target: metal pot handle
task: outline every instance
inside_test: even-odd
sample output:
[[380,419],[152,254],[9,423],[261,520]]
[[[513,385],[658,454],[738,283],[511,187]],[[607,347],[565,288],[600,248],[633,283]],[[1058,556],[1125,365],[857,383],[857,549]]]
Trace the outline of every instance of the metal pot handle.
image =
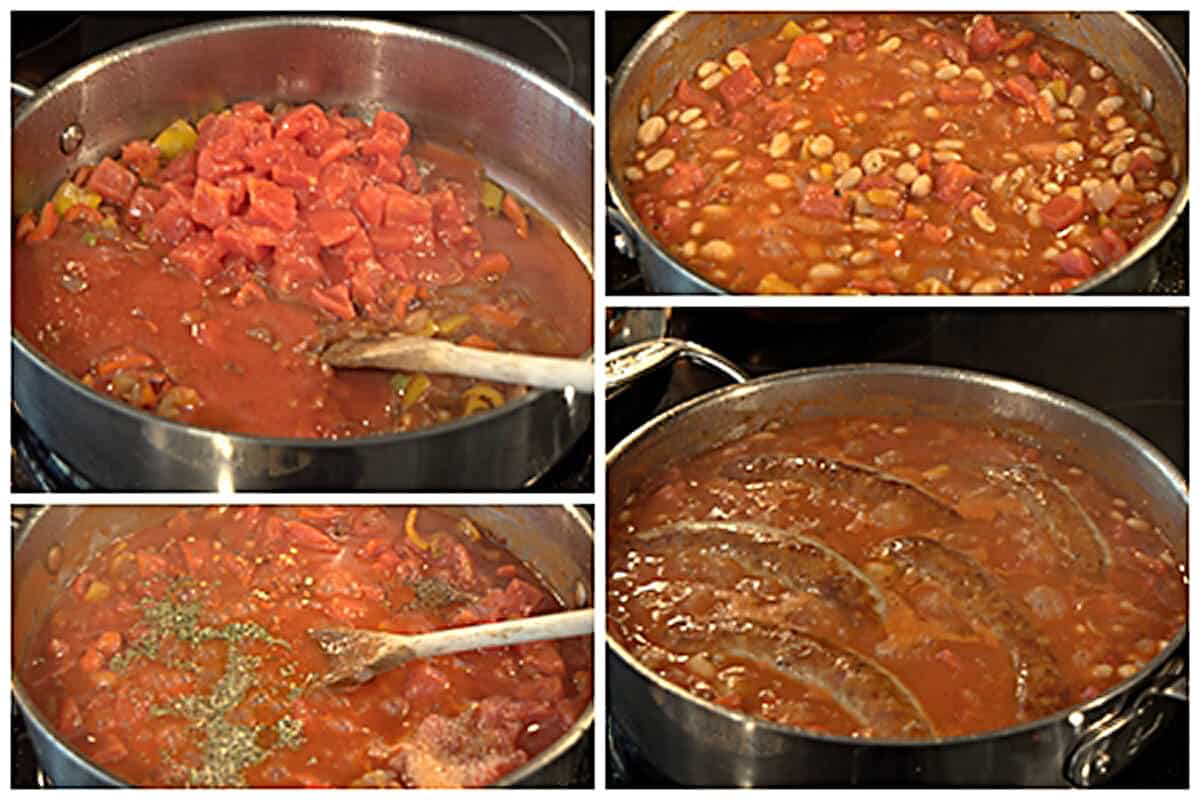
[[19,99],[22,103],[29,100],[37,93],[38,89],[13,79],[10,83],[10,91],[12,95]]
[[613,239],[616,250],[624,257],[634,260],[638,258],[636,245],[637,237],[629,222],[619,209],[612,205],[607,205],[607,220],[617,231]]
[[1078,741],[1067,757],[1063,776],[1074,786],[1084,788],[1100,785],[1110,780],[1120,766],[1132,759],[1152,737],[1161,725],[1166,712],[1159,706],[1162,699],[1187,703],[1187,677],[1183,658],[1176,658],[1167,662],[1155,677],[1119,710],[1103,717],[1084,728]]
[[736,364],[710,349],[691,342],[674,338],[659,338],[636,343],[609,353],[605,361],[605,380],[606,396],[612,397],[641,376],[680,357],[720,373],[737,383],[745,383],[750,377]]

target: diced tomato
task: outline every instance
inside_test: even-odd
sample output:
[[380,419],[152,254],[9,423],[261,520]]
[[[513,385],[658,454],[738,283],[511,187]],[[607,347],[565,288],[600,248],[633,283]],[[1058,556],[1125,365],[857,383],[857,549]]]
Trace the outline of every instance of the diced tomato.
[[167,164],[159,173],[159,181],[176,181],[191,182],[196,178],[198,156],[195,150],[190,150],[185,153],[178,155]]
[[269,181],[257,178],[248,178],[247,185],[251,205],[246,215],[246,221],[273,225],[285,231],[295,227],[298,217],[296,196],[292,190]]
[[825,44],[815,35],[802,35],[796,37],[792,42],[785,57],[785,62],[791,69],[807,69],[825,60],[828,54],[828,50]]
[[383,222],[388,194],[380,187],[372,185],[363,189],[354,199],[354,206],[367,224],[373,226],[380,226]]
[[1102,266],[1106,267],[1119,261],[1127,255],[1130,250],[1129,245],[1121,235],[1111,228],[1106,227],[1101,230],[1098,236],[1091,239],[1087,245],[1087,249],[1091,254]]
[[312,230],[323,247],[331,247],[346,241],[360,229],[358,218],[352,211],[336,209],[312,211],[308,213],[306,219],[308,225]]
[[325,166],[351,155],[357,150],[357,144],[352,140],[348,138],[342,137],[328,143],[322,148],[318,161],[320,165]]
[[278,230],[272,227],[245,224],[241,218],[233,218],[229,224],[213,230],[213,237],[227,252],[242,256],[250,262],[255,264],[263,262],[270,254],[270,249],[279,244],[281,238]]
[[1044,227],[1056,230],[1060,230],[1074,223],[1083,217],[1085,210],[1084,201],[1069,194],[1060,194],[1044,205],[1039,212]]
[[1042,78],[1049,77],[1052,73],[1052,69],[1039,52],[1035,51],[1029,55],[1027,63],[1030,74],[1035,77]]
[[342,319],[347,320],[356,318],[356,312],[350,297],[350,291],[347,285],[339,284],[335,286],[325,289],[312,288],[310,292],[310,298],[317,306]]
[[395,135],[400,144],[401,151],[406,148],[411,139],[411,132],[410,127],[402,117],[392,112],[381,109],[376,113],[372,123],[372,129],[377,130],[387,131]]
[[944,244],[950,240],[953,236],[953,229],[948,225],[934,225],[930,223],[923,223],[921,229],[922,235],[930,241],[939,244]]
[[241,286],[231,303],[236,307],[243,308],[256,302],[265,301],[267,296],[263,288],[257,283],[253,281],[248,281]]
[[519,646],[518,651],[521,662],[546,675],[563,675],[567,669],[558,647],[550,642],[536,642]]
[[692,85],[687,79],[679,81],[676,87],[675,98],[686,107],[696,106],[704,110],[706,118],[711,122],[715,122],[724,112],[723,105],[704,91]]
[[817,217],[847,221],[850,214],[850,204],[848,198],[841,196],[833,186],[813,183],[808,185],[805,189],[798,206],[802,213]]
[[95,168],[88,179],[86,187],[110,202],[124,204],[128,202],[138,184],[138,178],[133,172],[119,164],[111,158],[105,157]]
[[224,247],[206,231],[199,231],[171,250],[166,259],[173,264],[189,271],[202,281],[207,280],[222,270],[222,258],[225,253]]
[[673,174],[664,181],[659,188],[659,192],[665,197],[676,199],[687,197],[693,194],[704,186],[706,179],[702,169],[694,163],[689,161],[676,161],[672,166]]
[[91,224],[99,224],[103,221],[104,217],[98,210],[84,204],[76,204],[66,210],[62,216],[62,222],[73,222],[82,221]]
[[969,190],[963,196],[956,205],[957,209],[962,213],[967,213],[972,208],[985,202],[985,197],[981,194],[973,190]]
[[310,103],[289,112],[280,119],[276,127],[275,136],[280,139],[296,139],[307,133],[319,134],[328,128],[330,124],[324,111],[317,105]]
[[102,653],[97,649],[93,647],[88,647],[81,655],[79,661],[79,666],[82,671],[86,673],[93,673],[103,668],[105,661]]
[[42,207],[39,219],[35,227],[26,234],[25,241],[30,242],[40,242],[51,238],[57,229],[60,220],[52,202],[48,202]]
[[191,236],[195,228],[188,206],[189,205],[173,197],[155,213],[149,224],[151,234],[156,237],[173,246],[178,245]]
[[1032,105],[1038,98],[1038,92],[1034,83],[1026,76],[1022,74],[1010,78],[1001,86],[1001,93],[1018,103],[1025,105]]
[[127,143],[122,147],[120,159],[121,163],[137,175],[143,180],[149,180],[155,177],[160,167],[160,155],[158,150],[145,139],[140,139]]
[[361,153],[365,156],[375,156],[384,162],[396,164],[402,156],[406,144],[397,133],[384,129],[377,128],[370,137],[360,142],[358,146]]
[[303,191],[317,186],[321,165],[316,159],[311,157],[301,148],[286,148],[271,168],[271,178],[280,185]]
[[105,353],[94,363],[93,370],[101,377],[109,377],[119,372],[132,369],[140,369],[154,366],[156,362],[152,356],[130,346],[123,346]]
[[37,222],[33,213],[28,211],[20,216],[14,235],[16,241],[23,241],[37,228]]
[[733,111],[762,91],[764,85],[748,64],[744,64],[726,78],[718,85],[717,90],[728,109]]
[[833,24],[841,29],[852,32],[858,32],[865,31],[867,24],[866,18],[862,15],[854,14],[834,14],[832,17]]
[[122,741],[111,733],[99,734],[98,741],[89,754],[90,758],[97,763],[103,765],[113,764],[122,760],[128,755],[128,750]]
[[990,58],[998,52],[1003,42],[1003,38],[996,29],[994,19],[989,15],[984,15],[975,22],[969,33],[969,48],[971,56],[980,60]]
[[847,52],[852,53],[857,53],[862,51],[867,47],[866,33],[862,31],[848,32],[844,39],[844,47]]
[[1058,255],[1054,260],[1063,273],[1075,277],[1086,278],[1094,274],[1096,270],[1088,254],[1079,248],[1072,248]]
[[231,218],[232,192],[227,189],[221,188],[204,179],[200,179],[196,182],[193,192],[190,213],[194,221],[211,229],[228,224]]
[[205,537],[189,536],[178,538],[177,540],[184,557],[184,561],[189,571],[194,575],[202,569],[207,563],[211,554],[211,541]]
[[[408,192],[398,187],[393,187],[386,194],[383,222],[386,226],[395,226],[400,225],[429,227],[432,223],[434,216],[434,208],[432,203],[425,198]],[[460,224],[465,222],[465,218],[459,215],[458,220]]]
[[151,578],[157,576],[161,576],[167,571],[169,564],[166,558],[158,554],[143,550],[139,550],[136,555],[136,563],[139,576],[143,578]]
[[448,676],[441,670],[427,661],[423,661],[414,664],[410,667],[406,676],[405,697],[417,707],[426,707],[433,703],[452,690],[453,685]]
[[1133,157],[1130,162],[1127,172],[1132,175],[1136,175],[1143,172],[1153,172],[1156,168],[1155,163],[1144,150],[1139,149],[1135,152]]
[[296,520],[283,520],[283,528],[287,540],[295,546],[324,553],[336,553],[341,550],[341,546],[318,528]]
[[964,194],[982,175],[961,162],[947,162],[938,166],[933,172],[934,186],[934,196],[943,202],[950,204],[956,204]]

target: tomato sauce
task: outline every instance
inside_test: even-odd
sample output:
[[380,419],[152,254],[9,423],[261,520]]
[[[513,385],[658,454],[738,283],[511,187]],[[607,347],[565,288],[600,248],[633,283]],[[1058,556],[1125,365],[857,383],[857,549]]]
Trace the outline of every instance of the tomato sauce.
[[1060,293],[1071,289],[1123,257],[1159,226],[1179,188],[1182,161],[1166,147],[1158,127],[1120,76],[1071,46],[999,16],[956,14],[829,14],[788,22],[775,32],[743,43],[693,67],[662,106],[644,115],[633,147],[620,167],[639,218],[676,260],[723,289],[747,293]]
[[932,419],[834,418],[781,423],[660,471],[614,509],[609,546],[608,631],[648,668],[697,696],[740,712],[821,733],[889,739],[924,739],[980,733],[1038,719],[1094,697],[1141,670],[1185,624],[1187,603],[1185,563],[1150,520],[1145,498],[1118,496],[1096,475],[1022,438],[988,429]]
[[525,388],[454,377],[329,369],[318,358],[327,342],[351,334],[403,333],[444,338],[464,345],[564,356],[577,356],[590,349],[592,280],[555,228],[518,199],[489,182],[475,159],[427,141],[413,141],[402,118],[381,110],[371,124],[310,105],[269,114],[258,104],[244,103],[199,121],[191,149],[178,150],[167,134],[191,127],[181,121],[153,140],[127,144],[118,157],[83,169],[61,187],[39,215],[28,214],[18,224],[13,260],[13,325],[46,358],[97,391],[180,422],[232,432],[271,436],[342,438],[418,428],[496,407],[527,392]]
[[582,638],[511,646],[412,661],[356,687],[324,687],[320,680],[329,662],[306,632],[312,628],[343,626],[413,633],[561,611],[562,605],[531,571],[466,519],[426,508],[228,508],[177,511],[164,522],[116,539],[91,558],[52,605],[18,670],[30,696],[60,736],[97,764],[132,784],[159,786],[449,786],[490,784],[528,761],[563,735],[591,700],[591,640]]

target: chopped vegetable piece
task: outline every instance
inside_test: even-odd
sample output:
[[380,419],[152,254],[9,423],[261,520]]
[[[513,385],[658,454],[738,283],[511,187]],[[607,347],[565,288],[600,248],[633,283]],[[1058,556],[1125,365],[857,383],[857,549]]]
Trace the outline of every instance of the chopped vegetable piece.
[[505,192],[500,186],[488,179],[482,179],[481,186],[480,198],[482,206],[490,213],[497,213],[500,209],[503,198],[504,200]]
[[159,133],[153,141],[154,145],[165,158],[172,160],[182,153],[192,150],[197,140],[197,133],[190,123],[182,119],[177,119]]

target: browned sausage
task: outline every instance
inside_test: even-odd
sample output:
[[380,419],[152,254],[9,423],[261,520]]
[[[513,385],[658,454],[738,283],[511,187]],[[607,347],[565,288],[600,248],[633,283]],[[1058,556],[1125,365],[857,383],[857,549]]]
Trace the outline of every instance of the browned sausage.
[[794,680],[823,690],[865,729],[861,734],[894,739],[929,739],[938,736],[935,728],[915,696],[896,676],[868,657],[792,628],[767,626],[743,620],[723,620],[702,631],[683,631],[676,636],[671,647],[686,653],[706,652],[711,657],[723,654],[746,660],[777,671]]
[[881,543],[872,555],[876,559],[897,563],[901,567],[892,578],[893,588],[904,595],[923,580],[930,580],[940,585],[962,608],[965,614],[987,627],[1008,648],[1016,677],[1016,696],[1019,720],[1039,719],[1069,705],[1070,699],[1062,673],[1043,636],[1034,627],[1025,614],[1022,603],[998,588],[984,568],[968,556],[925,537],[898,537]]

